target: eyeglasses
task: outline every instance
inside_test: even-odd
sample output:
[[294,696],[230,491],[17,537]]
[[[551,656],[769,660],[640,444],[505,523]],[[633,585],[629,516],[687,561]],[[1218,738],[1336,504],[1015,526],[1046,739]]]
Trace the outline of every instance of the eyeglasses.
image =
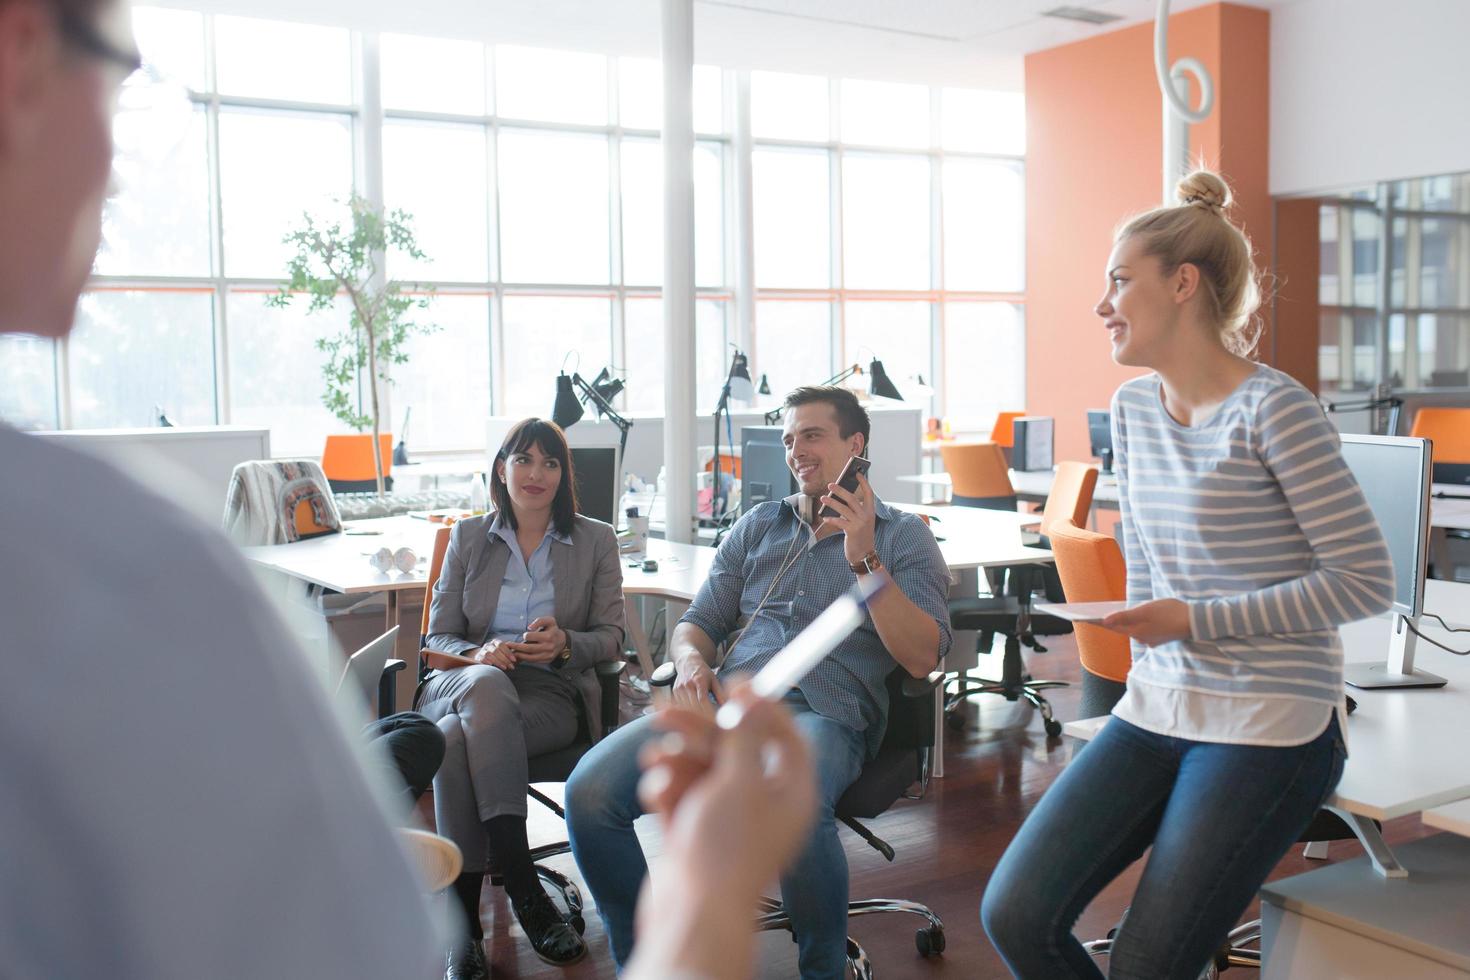
[[74,45],[83,51],[126,70],[127,75],[142,68],[142,58],[136,50],[122,48],[107,39],[97,27],[74,12],[62,7],[56,9],[57,23],[62,34]]

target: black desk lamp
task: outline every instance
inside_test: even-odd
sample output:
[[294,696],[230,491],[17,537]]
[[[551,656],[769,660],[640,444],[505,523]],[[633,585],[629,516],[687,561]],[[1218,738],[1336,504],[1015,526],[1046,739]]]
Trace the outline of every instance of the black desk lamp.
[[[1318,397],[1324,412],[1335,413],[1361,411],[1374,411],[1373,426],[1375,435],[1396,435],[1398,431],[1398,423],[1404,400],[1389,393],[1389,387],[1385,384],[1376,387],[1372,397],[1355,401],[1335,402]],[[1382,409],[1388,409],[1385,431],[1378,432]]]
[[749,370],[748,357],[736,347],[730,365],[713,418],[714,430],[713,487],[711,502],[711,518],[718,522],[723,515],[725,498],[722,492],[720,451],[720,421],[722,414],[729,421],[729,399],[733,396],[749,402],[754,396],[755,390]]
[[590,385],[576,372],[569,376],[563,372],[557,377],[557,388],[551,420],[565,430],[584,417],[584,402],[592,404],[598,417],[605,417],[618,428],[620,435],[618,457],[618,466],[622,465],[628,432],[634,423],[616,411],[609,400],[626,387],[621,379],[612,378],[608,370],[604,369]]
[[406,437],[409,427],[409,423],[411,416],[411,405],[405,410],[405,418],[400,431],[400,438],[392,453],[392,463],[396,466],[409,465],[409,459],[406,447]]
[[[875,357],[870,362],[867,372],[869,377],[869,395],[901,401],[903,397],[887,374],[882,362]],[[836,385],[855,375],[863,374],[864,370],[860,364],[854,363],[846,369],[822,382],[822,387]],[[765,422],[769,425],[779,424],[784,412],[784,405],[765,413]]]

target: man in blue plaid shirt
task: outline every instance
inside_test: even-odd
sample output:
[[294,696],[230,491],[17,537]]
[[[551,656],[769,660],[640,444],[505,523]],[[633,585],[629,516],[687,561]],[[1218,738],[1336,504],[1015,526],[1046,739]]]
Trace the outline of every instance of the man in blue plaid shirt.
[[[878,593],[862,626],[806,676],[785,698],[812,753],[818,780],[819,814],[807,845],[781,878],[782,897],[792,919],[804,980],[844,977],[847,927],[848,871],[834,816],[834,805],[881,742],[888,709],[886,677],[897,666],[920,678],[936,667],[952,642],[947,609],[948,572],[936,542],[921,518],[886,506],[863,477],[854,493],[835,484],[851,456],[867,454],[870,426],[867,414],[850,390],[834,387],[798,388],[787,397],[784,436],[788,462],[801,491],[781,501],[764,502],[742,517],[719,549],[708,579],[672,634],[670,658],[677,667],[673,701],[713,709],[733,679],[755,673],[861,575],[889,575],[896,586]],[[656,733],[646,716],[621,728],[595,746],[582,760],[567,785],[567,820],[573,852],[605,924],[615,958],[621,967],[632,953],[635,904],[648,869],[632,823],[643,813],[637,795],[639,749]],[[710,667],[722,642],[728,648],[718,674]],[[816,516],[829,505],[838,516]]]

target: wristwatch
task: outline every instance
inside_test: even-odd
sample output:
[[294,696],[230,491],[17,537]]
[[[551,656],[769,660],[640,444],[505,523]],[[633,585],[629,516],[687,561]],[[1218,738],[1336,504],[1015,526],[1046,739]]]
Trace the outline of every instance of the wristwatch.
[[883,570],[883,566],[876,550],[872,550],[850,566],[855,575],[862,576],[878,571]]
[[560,669],[570,661],[572,653],[570,645],[568,643],[551,662],[551,666],[556,669]]

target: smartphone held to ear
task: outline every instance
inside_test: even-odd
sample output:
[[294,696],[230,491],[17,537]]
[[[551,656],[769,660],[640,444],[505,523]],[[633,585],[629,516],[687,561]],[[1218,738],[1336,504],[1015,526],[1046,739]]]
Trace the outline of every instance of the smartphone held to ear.
[[[855,493],[858,488],[858,476],[866,475],[871,465],[870,460],[860,456],[854,456],[849,459],[837,481],[837,485],[850,493]],[[838,512],[830,505],[826,505],[819,512],[818,517],[834,517],[839,516]]]

